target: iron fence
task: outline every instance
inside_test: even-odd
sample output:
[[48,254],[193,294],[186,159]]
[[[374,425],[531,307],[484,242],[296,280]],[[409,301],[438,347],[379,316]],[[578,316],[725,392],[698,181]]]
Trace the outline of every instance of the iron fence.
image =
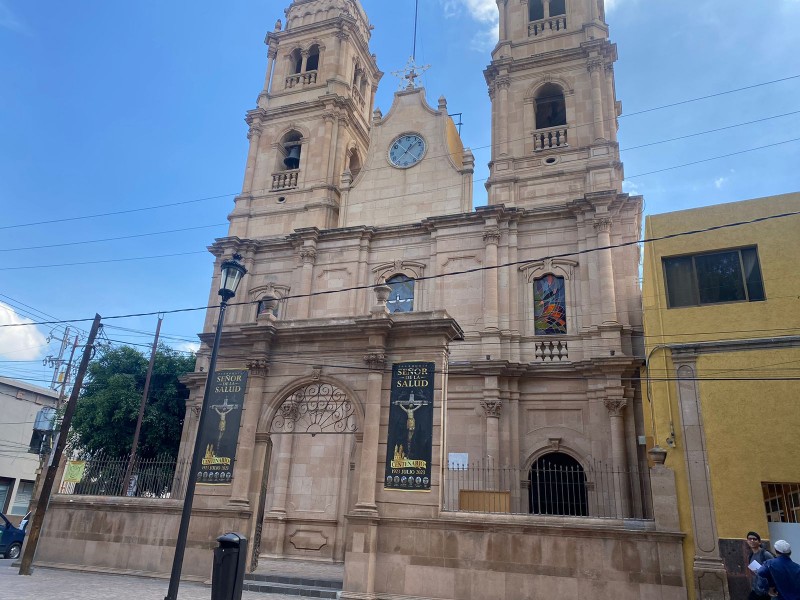
[[96,456],[91,458],[68,461],[67,469],[59,490],[60,494],[76,495],[119,496],[155,498],[175,498],[182,490],[181,477],[176,477],[176,473],[185,473],[188,466],[178,462],[175,458],[167,456],[152,458],[135,458],[129,482],[125,480],[129,459],[101,456]]
[[646,469],[630,468],[622,469],[596,462],[585,468],[578,464],[561,464],[537,461],[530,469],[494,465],[491,460],[460,465],[449,465],[443,472],[443,511],[524,514],[626,519],[652,519],[649,473]]

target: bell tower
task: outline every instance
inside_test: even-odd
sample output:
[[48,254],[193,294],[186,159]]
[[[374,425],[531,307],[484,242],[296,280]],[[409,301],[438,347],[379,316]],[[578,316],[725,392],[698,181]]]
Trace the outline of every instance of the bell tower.
[[277,22],[273,31],[267,34],[268,59],[266,77],[255,108],[247,113],[249,147],[242,191],[230,216],[229,236],[252,238],[286,235],[299,228],[315,227],[325,229],[337,226],[339,217],[341,172],[358,172],[366,155],[372,107],[377,86],[382,74],[368,48],[372,28],[358,0],[294,0],[285,11],[286,23]]
[[621,192],[623,173],[617,141],[617,118],[622,110],[615,97],[613,65],[617,58],[616,46],[609,42],[604,13],[604,0],[497,0],[499,11],[499,42],[492,54],[492,62],[484,72],[492,104],[492,153],[489,178],[486,184],[489,204],[502,204],[527,208],[561,204],[595,193]]

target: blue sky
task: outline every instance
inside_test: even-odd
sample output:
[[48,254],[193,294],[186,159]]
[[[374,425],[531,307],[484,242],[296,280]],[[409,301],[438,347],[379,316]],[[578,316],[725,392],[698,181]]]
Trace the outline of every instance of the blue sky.
[[[204,306],[213,263],[205,248],[217,237],[224,236],[233,195],[240,190],[247,148],[244,112],[254,106],[266,68],[265,34],[283,14],[284,1],[262,0],[126,3],[103,0],[0,0],[0,191],[0,323],[51,315],[63,320]],[[647,214],[800,190],[800,141],[657,173],[651,172],[800,137],[800,109],[800,78],[636,115],[631,113],[720,92],[800,75],[797,59],[800,0],[617,0],[606,2],[612,40],[618,44],[619,60],[615,66],[617,96],[624,103],[619,135],[629,192],[644,194]],[[485,203],[484,181],[489,153],[489,102],[483,77],[496,31],[495,0],[420,0],[417,61],[431,66],[423,80],[431,103],[444,94],[451,112],[463,112],[463,139],[476,155],[475,204]],[[384,75],[376,105],[387,111],[398,84],[391,72],[402,68],[411,52],[414,0],[362,0],[375,28],[371,44]],[[46,341],[51,327],[0,328],[0,374],[45,384],[52,374],[40,360],[57,349]],[[166,316],[162,331],[177,347],[188,348],[202,327],[203,311]],[[109,321],[108,338],[147,345],[156,316]],[[94,218],[77,217],[186,201],[179,206]],[[760,119],[766,120],[672,142],[635,147]],[[144,260],[124,259],[162,255],[174,256]],[[189,230],[157,235],[143,235],[178,229]]]

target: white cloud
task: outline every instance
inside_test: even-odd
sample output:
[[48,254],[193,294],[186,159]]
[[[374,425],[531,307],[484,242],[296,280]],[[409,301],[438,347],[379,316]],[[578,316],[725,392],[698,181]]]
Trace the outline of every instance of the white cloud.
[[716,189],[721,189],[729,180],[727,177],[721,176],[714,180],[714,185]]
[[183,351],[197,353],[200,347],[200,342],[183,342],[178,345],[176,349]]
[[624,180],[622,186],[623,192],[636,195],[640,193],[640,189],[638,183],[627,180]]
[[465,12],[474,20],[483,26],[481,30],[475,34],[470,44],[472,49],[482,51],[491,50],[498,43],[499,17],[496,0],[441,0],[446,17],[455,17]]
[[30,33],[27,28],[13,13],[3,0],[0,0],[0,28],[27,34]]
[[[46,337],[34,326],[18,326],[14,327],[0,327],[0,356],[15,360],[34,360],[40,357],[43,349],[47,344]],[[25,323],[31,323],[31,320],[21,317],[8,305],[0,303],[0,325],[9,325]]]

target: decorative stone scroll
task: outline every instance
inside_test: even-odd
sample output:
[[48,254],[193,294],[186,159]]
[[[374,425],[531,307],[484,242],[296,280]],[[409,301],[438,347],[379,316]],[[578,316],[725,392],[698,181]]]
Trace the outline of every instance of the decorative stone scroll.
[[605,406],[609,412],[610,416],[620,416],[623,412],[627,405],[627,400],[620,398],[605,398],[603,402]]
[[482,400],[481,405],[484,410],[486,417],[490,417],[499,418],[502,410],[502,401],[498,400]]
[[270,432],[277,433],[311,434],[352,433],[357,432],[357,422],[354,407],[347,394],[332,384],[321,382],[311,384],[295,391],[279,407],[271,423]]

